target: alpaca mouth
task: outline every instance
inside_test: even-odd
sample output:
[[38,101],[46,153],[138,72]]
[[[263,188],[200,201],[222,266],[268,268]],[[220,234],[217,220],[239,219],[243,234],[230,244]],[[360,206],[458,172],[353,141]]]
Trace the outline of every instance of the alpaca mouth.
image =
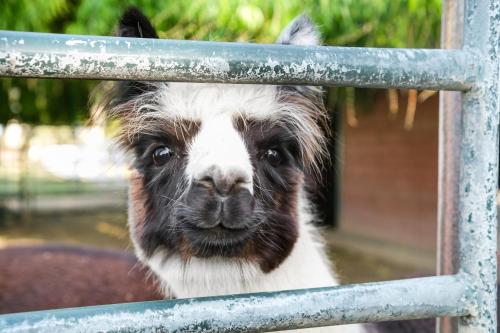
[[176,207],[174,214],[177,223],[183,230],[183,235],[188,244],[191,251],[196,256],[202,257],[219,256],[238,256],[245,247],[255,230],[255,200],[251,192],[246,188],[235,188],[229,193],[221,194],[215,192],[215,184],[209,185],[198,182],[191,187],[182,203]]
[[251,237],[252,233],[248,228],[242,229],[231,229],[226,227],[222,224],[208,229],[192,226],[187,230],[185,235],[191,247],[194,251],[196,256],[200,257],[223,256],[232,257],[239,256],[240,254],[247,244]]

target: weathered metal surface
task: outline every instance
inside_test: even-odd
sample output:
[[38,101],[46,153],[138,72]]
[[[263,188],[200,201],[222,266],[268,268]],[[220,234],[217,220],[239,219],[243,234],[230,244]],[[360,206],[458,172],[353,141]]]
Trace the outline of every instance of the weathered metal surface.
[[5,333],[36,332],[41,333],[66,332],[248,332],[257,332],[363,322],[421,318],[447,315],[458,316],[469,314],[469,307],[466,284],[462,276],[442,276],[346,286],[243,295],[111,305],[25,313],[0,316],[0,332]]
[[481,71],[481,63],[471,54],[458,50],[395,49],[369,48],[323,47],[308,47],[285,45],[270,45],[184,41],[126,38],[80,36],[19,32],[0,31],[0,76],[126,80],[146,80],[247,83],[275,83],[368,87],[391,87],[424,89],[465,90],[469,89]]
[[[458,218],[459,160],[461,136],[461,92],[440,91],[439,128],[439,154],[438,187],[438,229],[437,260],[437,275],[448,275],[458,273],[458,249],[457,242],[458,228],[457,224]],[[441,49],[462,49],[464,0],[443,0],[443,7],[441,37]],[[457,318],[437,318],[436,324],[437,331],[441,333],[451,333],[457,330]]]
[[496,332],[497,323],[496,312],[497,266],[497,203],[498,169],[499,81],[499,61],[498,56],[500,21],[500,0],[465,0],[464,49],[478,54],[484,67],[478,81],[473,88],[462,95],[462,128],[460,168],[458,239],[459,243],[459,262],[460,272],[469,276],[470,300],[474,305],[474,311],[470,317],[462,318],[458,325],[458,332]]
[[[465,0],[464,48],[460,50],[434,50],[313,47],[133,39],[8,32],[0,30],[0,76],[96,79],[295,84],[458,90],[464,91],[461,100],[463,115],[454,115],[450,110],[458,104],[458,95],[442,95],[439,218],[441,222],[441,273],[455,272],[456,268],[453,257],[445,255],[458,246],[459,275],[285,292],[103,306],[0,316],[0,332],[144,331],[175,332],[196,330],[206,332],[255,332],[361,322],[445,316],[462,316],[457,328],[458,332],[496,332],[496,239],[497,235],[496,196],[498,168],[499,75],[500,67],[498,56],[500,21],[500,2],[496,0]],[[459,37],[460,33],[449,33],[444,25],[445,46],[450,46],[450,39]],[[458,199],[456,193],[456,159],[459,163]],[[460,11],[460,7],[445,6],[445,10]],[[457,124],[461,124],[461,138],[457,140]],[[457,32],[461,23],[449,23]],[[461,0],[446,3],[460,6]],[[455,216],[458,220],[458,232],[454,227]],[[452,328],[441,326],[444,332]]]

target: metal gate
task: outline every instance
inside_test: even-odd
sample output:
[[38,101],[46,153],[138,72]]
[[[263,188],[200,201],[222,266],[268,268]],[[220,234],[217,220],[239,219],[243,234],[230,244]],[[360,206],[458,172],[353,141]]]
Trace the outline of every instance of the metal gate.
[[443,46],[457,48],[453,50],[312,47],[97,37],[0,31],[0,76],[15,77],[182,81],[203,82],[296,84],[452,90],[460,93],[447,92],[441,95],[439,206],[440,248],[439,256],[441,276],[324,288],[231,296],[121,304],[4,315],[0,316],[0,332],[116,331],[125,332],[148,331],[253,332],[365,322],[450,316],[460,318],[455,321],[442,321],[438,328],[443,332],[496,332],[497,234],[497,207],[496,202],[498,167],[499,86],[500,0],[447,0],[444,4]]

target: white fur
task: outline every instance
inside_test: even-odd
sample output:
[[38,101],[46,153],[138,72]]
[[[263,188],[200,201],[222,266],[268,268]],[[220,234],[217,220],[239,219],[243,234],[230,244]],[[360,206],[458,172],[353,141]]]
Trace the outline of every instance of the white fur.
[[199,120],[209,119],[223,115],[230,116],[239,115],[257,119],[268,119],[270,115],[269,110],[278,110],[276,96],[277,87],[268,85],[251,85],[245,84],[239,85],[174,82],[164,86],[160,92],[154,92],[158,97],[158,106],[163,114],[163,117],[167,117],[171,119],[180,117],[184,119]]
[[[188,150],[188,162],[186,168],[186,175],[188,180],[200,180],[205,176],[212,176],[214,179],[220,177],[233,181],[239,178],[240,185],[247,188],[253,194],[253,185],[252,181],[253,171],[248,151],[242,138],[233,125],[232,119],[226,115],[219,115],[204,120],[199,131],[191,143]],[[215,177],[214,173],[218,173],[218,177]]]
[[[291,96],[274,86],[264,85],[234,85],[183,83],[158,83],[159,89],[142,95],[136,100],[133,109],[136,120],[128,129],[128,135],[134,135],[148,128],[147,122],[155,119],[173,121],[187,119],[201,122],[201,128],[189,145],[186,179],[199,179],[209,170],[215,169],[229,177],[235,174],[245,179],[245,185],[252,191],[253,172],[248,151],[241,136],[232,123],[238,117],[245,119],[270,120],[278,124],[285,124],[296,134],[301,146],[301,152],[306,163],[314,167],[324,152],[325,146],[324,136],[316,122],[323,110],[306,98],[297,101],[297,96]],[[135,238],[133,208],[129,212],[129,222],[137,256],[155,272],[166,290],[181,298],[333,286],[338,284],[316,230],[312,224],[313,218],[305,192],[301,189],[298,201],[298,238],[289,256],[277,268],[265,274],[257,263],[224,257],[202,258],[193,257],[186,262],[174,253],[167,253],[165,249],[158,249],[150,259],[145,256]],[[318,31],[306,16],[300,16],[290,23],[278,39],[278,43],[301,45],[318,45],[320,40]],[[301,332],[361,333],[365,331],[360,324],[334,327],[299,330]],[[308,88],[303,93],[321,93],[317,88]],[[149,112],[142,112],[145,107]]]
[[[125,130],[129,138],[148,131],[151,123],[160,123],[164,121],[175,122],[179,120],[201,121],[202,124],[215,118],[239,118],[271,121],[279,125],[285,125],[293,130],[300,144],[301,153],[306,165],[310,165],[314,169],[319,169],[319,164],[326,153],[324,136],[317,123],[319,117],[324,117],[324,110],[319,110],[317,106],[306,98],[302,98],[299,105],[296,100],[288,100],[292,93],[283,90],[279,90],[277,86],[265,85],[245,85],[190,83],[175,83],[151,83],[159,87],[151,92],[139,96],[134,102],[133,112],[134,118]],[[314,91],[317,95],[322,91],[315,87]],[[182,122],[178,122],[181,127]]]
[[280,35],[276,43],[285,44],[289,44],[307,46],[315,46],[320,44],[320,34],[315,26],[306,15],[302,15],[295,18],[284,30]]
[[[264,273],[257,264],[224,258],[193,258],[186,262],[182,261],[178,256],[174,255],[165,260],[166,250],[159,250],[149,259],[139,255],[161,280],[164,288],[180,298],[272,291],[333,286],[338,284],[336,277],[330,268],[330,264],[325,254],[322,243],[314,227],[311,223],[313,218],[305,195],[302,191],[299,200],[299,236],[291,254],[279,267],[269,273]],[[361,325],[348,325],[332,327],[302,330],[300,332],[360,333],[365,332]],[[132,226],[133,221],[129,221]]]

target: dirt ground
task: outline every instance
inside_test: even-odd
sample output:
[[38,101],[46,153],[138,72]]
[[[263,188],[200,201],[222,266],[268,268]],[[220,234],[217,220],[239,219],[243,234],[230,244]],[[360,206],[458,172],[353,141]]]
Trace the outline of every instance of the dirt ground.
[[[84,211],[76,211],[57,214],[51,213],[38,214],[31,217],[28,222],[17,222],[13,219],[9,219],[0,230],[0,248],[9,246],[33,244],[44,244],[48,243],[89,245],[102,248],[109,248],[127,251],[133,251],[128,235],[125,209],[120,210]],[[343,283],[352,283],[387,280],[411,276],[417,274],[429,273],[411,264],[403,264],[361,251],[353,249],[341,242],[332,242],[329,238],[336,238],[335,232],[329,231],[324,234],[329,244],[329,254]]]

